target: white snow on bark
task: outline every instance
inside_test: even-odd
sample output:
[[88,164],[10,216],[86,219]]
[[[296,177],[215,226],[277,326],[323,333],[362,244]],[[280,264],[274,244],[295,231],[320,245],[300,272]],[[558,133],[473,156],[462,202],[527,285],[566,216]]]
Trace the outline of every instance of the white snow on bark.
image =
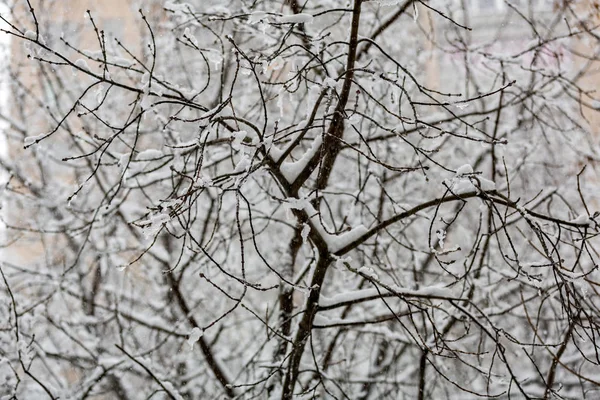
[[283,23],[292,23],[305,24],[312,23],[313,17],[311,14],[303,13],[299,13],[297,14],[287,15],[279,17],[278,22]]
[[[319,306],[328,308],[352,302],[358,302],[363,300],[372,298],[374,299],[389,293],[385,288],[370,288],[368,289],[364,289],[340,293],[328,298],[322,295],[321,296],[319,302]],[[433,286],[429,287],[425,287],[417,290],[397,287],[392,287],[393,295],[402,296],[444,298],[454,298],[453,294],[451,290],[441,286]]]

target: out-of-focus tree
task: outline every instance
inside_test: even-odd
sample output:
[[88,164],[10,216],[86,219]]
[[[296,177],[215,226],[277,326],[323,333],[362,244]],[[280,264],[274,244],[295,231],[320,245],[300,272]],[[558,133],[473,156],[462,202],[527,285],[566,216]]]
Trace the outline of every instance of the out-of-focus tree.
[[2,32],[11,38],[13,59],[8,67],[9,107],[2,111],[7,149],[0,162],[6,176],[2,189],[4,229],[0,316],[0,394],[6,398],[270,398],[405,399],[524,398],[597,398],[600,392],[597,173],[600,150],[592,128],[600,100],[593,86],[600,48],[597,2],[354,0],[346,3],[327,0],[144,1],[139,11],[127,11],[127,20],[135,20],[140,33],[126,35],[119,24],[103,22],[95,8],[57,25],[55,18],[64,0],[15,0],[2,15]]

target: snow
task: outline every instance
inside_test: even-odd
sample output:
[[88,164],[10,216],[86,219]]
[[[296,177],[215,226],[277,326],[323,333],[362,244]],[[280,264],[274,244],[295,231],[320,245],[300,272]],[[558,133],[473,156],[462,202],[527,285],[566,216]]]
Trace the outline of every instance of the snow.
[[128,153],[120,154],[116,153],[114,154],[117,158],[118,156],[118,166],[124,168],[127,164],[129,160],[130,156],[130,154]]
[[83,50],[82,53],[88,57],[93,59],[97,59],[101,60],[103,58],[103,54],[102,51],[98,50],[97,51],[91,50]]
[[25,37],[28,39],[32,40],[36,40],[36,33],[30,30],[27,30],[25,33]]
[[251,160],[249,156],[245,154],[240,158],[234,169],[234,173],[238,173],[246,171],[248,171],[251,165]]
[[157,214],[153,215],[147,220],[139,222],[139,225],[143,226],[143,233],[146,238],[150,238],[156,235],[162,228],[171,218],[167,212]]
[[184,400],[183,396],[180,394],[172,383],[167,381],[163,381],[162,383],[165,388],[169,394],[170,396],[174,398],[174,400]]
[[268,16],[266,12],[262,11],[254,11],[249,15],[248,22],[249,24],[253,25],[263,20],[267,19]]
[[576,218],[568,222],[585,226],[590,226],[593,222],[593,221],[588,215],[584,214],[580,215]]
[[76,66],[80,69],[86,71],[90,71],[90,69],[86,61],[82,59],[77,59],[75,62],[75,66]]
[[337,91],[341,91],[343,84],[343,80],[341,79],[338,81],[330,77],[326,77],[322,83],[324,87],[337,90]]
[[200,338],[204,335],[204,331],[198,327],[194,327],[190,333],[189,337],[187,340],[187,342],[190,347],[190,349],[193,349],[194,344],[199,341]]
[[196,47],[200,47],[199,46],[197,39],[191,32],[190,28],[188,27],[186,27],[184,31],[183,36],[184,38],[188,38],[192,44]]
[[299,175],[319,149],[322,143],[322,138],[319,134],[313,141],[311,148],[298,160],[294,162],[284,162],[279,169],[288,182],[292,183]]
[[536,268],[547,267],[550,265],[548,261],[537,261],[535,262],[529,262],[519,263],[519,267],[522,268]]
[[474,173],[473,172],[473,169],[471,165],[469,164],[464,164],[456,170],[456,176],[461,176]]
[[207,111],[200,116],[199,119],[205,119],[214,116],[218,111],[221,106],[219,103],[219,105]]
[[[266,143],[265,145],[268,149],[268,153],[274,162],[278,162],[284,153],[284,150],[280,149],[280,148],[273,144],[268,144]],[[267,141],[267,140],[268,139],[264,140]]]
[[26,365],[30,364],[33,355],[33,351],[32,350],[27,343],[27,341],[22,339],[18,339],[17,345],[19,350],[19,355],[21,362],[22,362]]
[[239,131],[231,133],[231,137],[234,139],[233,140],[231,145],[234,150],[238,151],[242,150],[242,143],[244,139],[245,139],[247,135],[247,131]]
[[303,210],[308,214],[311,228],[317,231],[319,235],[325,242],[330,252],[335,253],[339,251],[368,233],[369,230],[363,225],[359,225],[341,234],[334,234],[328,233],[326,227],[324,227],[318,214],[307,198],[303,198],[299,199],[295,198],[288,198],[283,205],[289,209],[294,209]]
[[315,210],[311,207],[309,199],[305,198],[299,198],[301,199],[293,198],[288,198],[285,203],[288,208],[293,209],[302,210],[308,208],[309,208],[313,211]]
[[219,51],[213,49],[209,49],[209,51],[207,51],[203,52],[203,53],[208,60],[213,64],[213,69],[218,69],[223,60],[222,54],[218,52]]
[[162,157],[163,155],[162,151],[161,151],[157,149],[148,149],[141,152],[136,156],[136,160],[141,161],[145,161],[154,160]]
[[[383,317],[389,317],[389,315],[375,315],[351,317],[341,318],[325,316],[324,317],[323,313],[319,313],[315,316],[314,323],[315,328],[322,328],[329,327],[337,325],[364,325],[365,320],[376,320]],[[388,329],[381,326],[382,330],[386,330],[388,338],[403,338],[401,334],[393,333]],[[378,327],[374,327],[374,329],[378,329]]]
[[374,288],[364,289],[340,293],[328,298],[321,295],[319,302],[319,306],[325,308],[332,308],[349,303],[378,298],[382,296],[395,296],[422,297],[445,298],[454,298],[452,291],[442,286],[431,286],[415,290],[406,288],[392,287],[392,293],[383,288]]
[[350,230],[339,235],[327,234],[324,238],[327,244],[330,251],[334,253],[337,252],[355,241],[366,234],[368,233],[368,228],[363,225],[358,225]]
[[489,180],[481,177],[475,177],[474,179],[476,180],[479,185],[479,188],[484,191],[491,191],[496,189],[496,185],[495,182]]
[[310,226],[307,224],[303,224],[303,227],[301,231],[301,235],[303,243],[306,243],[309,235],[310,233]]
[[29,146],[41,140],[47,135],[46,133],[42,133],[42,134],[34,136],[25,137],[24,140],[24,144],[25,146]]
[[575,281],[584,277],[585,275],[586,274],[581,274],[569,271],[569,270],[563,268],[559,268],[558,270],[562,276],[563,275],[567,280],[571,281]]
[[358,269],[358,271],[359,273],[367,276],[373,279],[378,280],[379,278],[373,268],[365,266],[363,266]]
[[438,230],[436,233],[438,240],[439,247],[443,250],[444,248],[444,242],[447,234],[445,230]]
[[149,72],[146,71],[142,76],[140,81],[141,83],[139,87],[142,89],[147,88],[148,88],[151,76]]
[[457,169],[454,177],[450,180],[444,181],[454,194],[459,195],[480,190],[485,191],[491,191],[496,189],[495,183],[485,178],[479,176],[475,176],[472,166],[468,164],[464,164]]
[[111,57],[108,61],[119,66],[127,68],[131,66],[135,63],[127,59],[120,57]]
[[297,13],[299,14],[286,15],[279,17],[278,22],[283,23],[289,23],[308,24],[312,23],[313,17],[311,14],[303,13]]
[[467,179],[460,179],[451,186],[451,189],[454,194],[459,195],[475,191],[475,188],[473,184]]
[[194,184],[195,189],[196,188],[200,188],[209,187],[213,185],[213,182],[211,178],[203,174],[201,174],[197,179]]
[[145,110],[149,108],[152,104],[152,102],[149,95],[150,91],[148,86],[144,89],[144,93],[139,104],[140,104],[140,107]]

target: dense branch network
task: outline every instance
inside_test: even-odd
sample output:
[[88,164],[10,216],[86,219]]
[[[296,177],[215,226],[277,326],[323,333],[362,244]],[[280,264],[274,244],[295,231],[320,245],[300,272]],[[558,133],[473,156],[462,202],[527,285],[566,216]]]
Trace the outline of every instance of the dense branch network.
[[7,299],[2,306],[0,372],[8,383],[0,394],[14,397],[137,398],[295,398],[379,399],[390,398],[593,398],[598,391],[599,345],[598,198],[593,186],[600,153],[590,128],[597,99],[585,85],[599,58],[582,44],[599,42],[592,9],[564,1],[550,12],[525,12],[532,5],[506,3],[502,26],[513,24],[535,41],[511,41],[509,54],[499,45],[511,31],[481,27],[468,1],[358,1],[336,8],[326,1],[147,2],[135,17],[143,34],[136,40],[115,36],[103,26],[102,10],[88,10],[79,32],[53,32],[51,1],[37,3],[17,0],[3,20],[2,32],[12,39],[13,58],[7,72],[12,104],[2,112],[9,151],[0,160],[7,177],[3,193],[4,211],[6,257],[0,267]]

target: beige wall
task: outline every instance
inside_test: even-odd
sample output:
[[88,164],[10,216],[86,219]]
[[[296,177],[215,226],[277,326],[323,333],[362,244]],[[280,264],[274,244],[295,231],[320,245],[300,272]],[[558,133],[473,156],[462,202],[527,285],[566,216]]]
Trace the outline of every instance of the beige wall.
[[[66,69],[61,75],[61,79],[74,79],[84,83],[87,78],[83,73],[71,73],[71,67],[44,65],[50,76],[42,74],[37,61],[26,58],[31,53],[22,39],[13,39],[11,43],[11,81],[8,117],[20,124],[19,129],[8,131],[7,148],[9,160],[19,160],[20,175],[25,176],[35,185],[40,179],[39,173],[40,169],[33,157],[34,151],[43,154],[45,147],[53,145],[56,151],[60,152],[60,140],[64,140],[59,132],[51,139],[27,150],[23,149],[23,137],[48,132],[56,123],[38,110],[52,100],[53,93],[62,92],[59,81],[52,76],[53,69]],[[52,47],[57,46],[73,61],[83,57],[58,42],[60,36],[64,31],[64,38],[79,50],[99,51],[100,47],[96,34],[86,11],[89,9],[99,30],[110,31],[138,57],[144,26],[137,9],[131,9],[129,0],[31,0],[39,25],[41,34],[47,43],[52,41]],[[43,235],[32,231],[8,229],[4,234],[4,243],[19,239],[2,251],[2,258],[7,261],[25,265],[45,264],[62,265],[64,260],[48,258],[48,248],[64,247],[66,243],[58,243],[55,235]],[[35,204],[24,201],[5,205],[2,217],[10,227],[32,227],[42,226],[49,221],[37,221],[35,212],[23,214],[26,210],[35,210]],[[11,15],[15,26],[35,31],[34,21],[24,1],[18,1]],[[35,188],[29,187],[16,177],[10,181],[10,189],[23,194],[22,198],[35,198]],[[54,176],[75,188],[77,183],[72,168],[57,169]],[[77,125],[77,118],[69,120],[70,128],[77,133],[82,127]],[[104,40],[114,44],[113,34],[107,34]],[[56,193],[66,201],[67,193]],[[50,89],[45,83],[52,80],[54,86]],[[88,61],[88,65],[94,69],[93,62]]]
[[[564,62],[572,62],[573,69],[582,69],[582,74],[578,81],[579,86],[584,90],[589,91],[591,96],[599,100],[595,102],[590,97],[582,94],[581,98],[588,106],[582,108],[583,117],[581,122],[595,134],[600,143],[600,62],[587,59],[565,51]],[[452,87],[463,80],[449,79],[454,73],[464,75],[464,69],[448,63],[437,55],[428,56],[425,72],[426,83],[429,88],[445,92],[465,89],[461,87]],[[484,15],[472,12],[467,23],[474,29],[469,33],[475,42],[484,41],[488,42],[495,38],[500,24],[505,22],[504,17],[507,10],[489,11]],[[423,42],[423,49],[427,52],[436,50],[434,42],[444,42],[444,33],[449,23],[433,13],[427,8],[419,6],[419,23],[431,38]],[[507,26],[503,33],[503,41],[508,53],[511,46],[521,46],[525,43],[530,41],[530,27],[524,23],[522,29],[516,28],[515,24]],[[588,17],[586,26],[592,29],[600,25],[600,0],[587,0],[577,3],[578,15]],[[571,46],[578,53],[592,57],[600,58],[600,47],[597,40],[580,39],[583,36],[576,36]],[[547,19],[552,19],[555,15],[558,1],[544,0],[547,7],[536,12],[543,12]],[[526,35],[521,31],[526,30]]]
[[[590,91],[590,95],[597,100],[595,101],[584,95],[582,98],[590,107],[584,107],[582,111],[592,130],[596,135],[597,139],[596,143],[600,143],[600,61],[591,61],[583,57],[574,56],[578,66],[586,69],[585,74],[579,82],[580,86],[583,90]],[[579,12],[584,15],[589,15],[589,19],[585,25],[592,30],[600,24],[600,1],[596,0],[589,0],[588,2],[584,2],[579,5]],[[600,58],[600,46],[598,40],[592,41],[580,41],[576,43],[575,50],[582,55],[586,55],[590,57]]]

